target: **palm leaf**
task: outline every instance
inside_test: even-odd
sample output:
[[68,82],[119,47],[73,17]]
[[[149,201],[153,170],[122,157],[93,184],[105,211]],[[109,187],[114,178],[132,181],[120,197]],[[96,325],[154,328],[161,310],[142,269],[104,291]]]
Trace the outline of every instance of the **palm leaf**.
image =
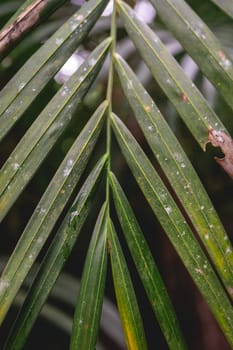
[[49,81],[57,72],[86,36],[98,18],[107,2],[106,0],[92,0],[87,3],[76,13],[60,28],[53,35],[24,65],[4,88],[0,94],[0,122],[1,126],[0,135],[0,141],[30,105]]
[[[215,190],[231,184],[224,173],[212,171],[213,162],[204,151],[208,142],[220,147],[226,157],[217,161],[232,177],[233,169],[230,110],[224,101],[233,108],[233,68],[229,50],[216,37],[204,21],[197,14],[199,1],[193,5],[183,0],[138,2],[133,10],[122,0],[113,0],[113,10],[110,3],[102,16],[108,0],[89,0],[76,8],[64,0],[28,0],[16,3],[3,0],[0,6],[0,17],[3,23],[0,35],[0,55],[4,58],[0,66],[1,83],[0,100],[0,152],[6,150],[0,170],[0,220],[3,228],[2,247],[11,245],[8,222],[18,225],[14,215],[23,212],[24,204],[18,209],[33,184],[32,179],[41,184],[40,172],[43,172],[43,189],[34,205],[35,209],[22,231],[15,248],[10,255],[0,278],[0,320],[4,334],[1,343],[4,350],[23,349],[37,319],[70,255],[77,261],[75,245],[79,244],[85,256],[81,280],[81,284],[73,318],[73,328],[70,335],[70,349],[94,349],[97,343],[104,294],[112,280],[126,345],[130,349],[146,349],[151,343],[146,311],[137,299],[141,292],[147,297],[169,349],[186,349],[192,341],[177,320],[183,316],[174,312],[172,292],[165,287],[169,281],[156,265],[153,240],[148,246],[146,236],[151,229],[140,213],[148,210],[153,220],[158,220],[158,233],[166,234],[179,258],[211,311],[228,343],[233,347],[233,310],[230,298],[233,294],[233,252],[225,219],[221,221],[210,199],[219,205],[214,196]],[[83,62],[62,86],[52,83],[71,55]],[[129,171],[135,180],[136,191],[142,192],[146,200],[136,216],[130,196],[132,187],[121,174],[123,169]],[[58,304],[56,308],[46,307],[46,317],[62,328],[72,324]],[[201,88],[202,73],[207,77],[223,100],[217,96],[211,105]],[[137,9],[142,5],[150,6],[152,16],[154,7],[160,18],[149,25],[139,18],[143,13]],[[202,167],[207,175],[199,177],[200,167],[191,158],[188,143],[199,146],[198,161],[211,163]],[[184,60],[190,55],[196,63],[196,80],[191,82]],[[223,11],[232,17],[231,0],[211,0]],[[8,329],[14,304],[20,299],[23,305],[10,331]],[[47,180],[46,158],[52,162],[55,152],[57,157],[51,181]],[[140,286],[131,276],[132,259],[140,279]],[[170,44],[179,45],[179,54],[173,57],[169,50]],[[189,131],[182,124],[170,108],[171,102]],[[23,303],[24,287],[29,281],[30,287]],[[183,127],[189,139],[187,143],[180,135]],[[69,299],[68,284],[64,288],[63,298]],[[108,257],[112,266],[106,279]],[[202,339],[198,337],[198,347],[204,348]],[[89,225],[94,230],[89,243]],[[224,14],[221,18],[229,24],[229,18]],[[161,348],[155,339],[152,346]],[[157,332],[157,322],[151,326]],[[209,181],[212,175],[215,188]],[[116,330],[109,324],[110,333]],[[112,135],[117,142],[112,142]]]
[[165,287],[153,259],[152,255],[132,210],[123,191],[114,174],[111,174],[110,180],[112,191],[113,189],[114,200],[120,221],[122,227],[132,256],[142,281],[155,314],[159,322],[170,349],[186,349],[175,314]]
[[[203,242],[231,296],[230,290],[233,279],[233,254],[225,254],[228,248],[231,244],[221,223],[201,183],[190,162],[178,141],[172,133],[154,102],[147,93],[125,61],[118,56],[116,59],[116,67],[125,93],[147,140],[150,145],[153,152],[179,198],[179,199],[191,220],[196,230]],[[204,207],[207,210],[203,211]]]
[[84,223],[92,206],[97,183],[103,170],[106,159],[105,156],[96,166],[90,174],[80,190],[71,208],[67,214],[56,235],[38,272],[16,321],[6,344],[6,349],[18,348],[22,348],[33,325],[40,311],[55,283],[65,263],[68,258],[77,239]]
[[128,349],[147,349],[147,347],[143,327],[141,317],[134,290],[128,270],[126,262],[116,234],[115,230],[112,224],[113,223],[109,223],[108,235],[109,241],[109,248],[114,284],[118,307]]
[[129,34],[152,73],[154,77],[177,110],[185,123],[201,146],[205,150],[205,146],[208,141],[208,129],[210,126],[214,128],[218,127],[219,129],[224,130],[224,126],[193,83],[188,79],[183,71],[171,54],[169,54],[166,48],[162,43],[159,38],[150,28],[137,18],[133,10],[128,6],[122,2],[118,2],[118,7],[120,15]]
[[42,112],[24,136],[2,168],[0,172],[0,178],[1,182],[0,191],[1,195],[0,202],[1,215],[0,219],[2,219],[9,209],[12,203],[18,196],[27,184],[40,164],[42,162],[70,121],[73,113],[89,89],[91,84],[97,75],[107,53],[110,43],[108,39],[96,48],[90,56],[83,64],[80,68],[78,73],[70,79],[70,81],[61,88]]
[[107,253],[107,228],[106,205],[104,205],[98,217],[92,239],[90,243],[86,259],[79,292],[73,323],[72,333],[71,337],[70,350],[81,348],[86,349],[93,349],[96,343],[101,313],[104,290],[106,273]]
[[1,323],[10,304],[28,272],[39,253],[48,236],[59,217],[62,211],[78,181],[85,167],[100,133],[103,122],[103,118],[106,107],[104,103],[96,112],[90,120],[75,142],[57,171],[40,201],[32,216],[19,241],[11,258],[2,274],[1,281],[7,281],[4,288],[1,289],[0,301],[1,317]]
[[[185,1],[181,0],[172,1],[168,0],[163,1],[163,0],[158,1],[150,0],[155,7],[162,19],[188,52],[198,64],[198,65],[210,81],[217,87],[219,92],[231,108],[233,108],[233,99],[232,95],[233,87],[233,64],[225,49],[206,25],[188,5]],[[209,60],[205,60],[207,56]]]
[[187,223],[168,191],[156,173],[152,165],[136,141],[117,116],[112,116],[112,125],[123,154],[138,184],[145,196],[147,201],[151,207],[161,224],[194,281],[204,296],[211,309],[224,332],[230,343],[233,344],[232,329],[232,325],[229,321],[233,315],[233,311],[224,290],[218,280],[208,260],[192,233]]

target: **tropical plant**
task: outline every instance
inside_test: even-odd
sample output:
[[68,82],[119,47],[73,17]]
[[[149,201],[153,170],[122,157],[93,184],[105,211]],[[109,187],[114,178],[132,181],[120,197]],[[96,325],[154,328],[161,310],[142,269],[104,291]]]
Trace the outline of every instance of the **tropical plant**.
[[[145,316],[141,305],[138,306],[138,287],[131,276],[134,265],[169,349],[177,350],[187,348],[172,302],[155,261],[153,237],[149,239],[148,232],[161,231],[166,235],[216,320],[229,345],[233,347],[233,311],[231,301],[233,293],[233,253],[230,240],[202,182],[201,175],[193,168],[190,147],[180,136],[183,129],[194,146],[201,146],[197,157],[207,163],[206,143],[219,147],[224,154],[214,169],[213,157],[205,168],[206,173],[218,168],[220,181],[230,183],[233,172],[233,143],[230,137],[231,125],[228,119],[221,117],[233,108],[233,66],[228,45],[219,40],[214,30],[198,16],[198,6],[183,0],[149,0],[158,15],[148,26],[125,0],[114,0],[111,14],[107,17],[101,17],[108,0],[90,0],[76,8],[60,0],[28,0],[20,8],[18,2],[3,1],[1,15],[3,21],[11,16],[0,32],[0,45],[2,84],[0,95],[0,136],[3,148],[10,144],[15,130],[21,130],[8,153],[0,171],[0,216],[2,222],[7,214],[12,216],[11,208],[18,205],[24,206],[24,201],[18,202],[33,180],[43,190],[39,201],[34,206],[32,214],[3,270],[0,282],[0,319],[2,323],[13,306],[15,298],[34,265],[38,264],[32,283],[3,348],[8,349],[22,349],[43,307],[72,251],[79,245],[85,227],[92,226],[93,232],[85,257],[70,339],[70,349],[94,349],[97,341],[105,289],[110,283],[106,276],[108,267],[111,272],[117,304],[127,348],[140,350],[148,348],[144,327]],[[61,67],[78,48],[83,52],[82,63],[73,75],[59,83],[53,80],[62,73]],[[215,0],[211,6],[232,29],[232,0]],[[148,226],[140,212],[150,208],[156,220],[155,227]],[[203,83],[208,80],[215,89],[209,87],[212,98],[204,97]],[[128,193],[137,189],[137,196],[143,204],[137,212],[137,200]],[[186,69],[185,62],[191,64],[192,69]],[[52,170],[46,169],[53,160]],[[172,45],[175,57],[169,51]],[[123,178],[127,171],[127,181]]]

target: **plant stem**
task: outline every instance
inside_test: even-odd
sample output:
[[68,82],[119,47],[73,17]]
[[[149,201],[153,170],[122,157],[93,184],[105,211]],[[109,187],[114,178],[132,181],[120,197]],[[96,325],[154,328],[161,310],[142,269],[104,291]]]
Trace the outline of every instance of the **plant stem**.
[[[114,0],[113,9],[111,20],[111,30],[110,34],[112,39],[112,45],[110,55],[109,77],[108,81],[107,92],[107,93],[106,97],[109,103],[106,128],[106,152],[108,156],[107,170],[107,174],[109,174],[111,166],[111,160],[110,156],[111,148],[111,121],[110,121],[112,110],[112,95],[113,89],[114,71],[113,56],[115,52],[116,42],[116,34],[117,30],[116,25],[116,5],[115,0]],[[109,201],[109,180],[107,175],[106,188],[106,201]]]

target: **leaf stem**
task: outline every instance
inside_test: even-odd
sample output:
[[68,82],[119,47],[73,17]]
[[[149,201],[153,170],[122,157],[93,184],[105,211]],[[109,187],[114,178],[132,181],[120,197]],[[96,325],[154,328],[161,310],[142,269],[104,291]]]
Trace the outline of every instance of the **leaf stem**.
[[[107,170],[107,174],[109,174],[111,169],[111,160],[110,156],[111,148],[111,124],[110,119],[111,121],[112,105],[112,96],[113,88],[114,72],[114,68],[113,57],[115,52],[116,42],[117,31],[116,24],[116,4],[115,0],[114,1],[113,6],[113,10],[111,20],[111,30],[110,35],[112,39],[112,45],[110,55],[109,76],[108,81],[106,98],[109,103],[106,128],[106,152],[108,156]],[[106,188],[106,200],[108,203],[109,199],[109,179],[107,175]]]

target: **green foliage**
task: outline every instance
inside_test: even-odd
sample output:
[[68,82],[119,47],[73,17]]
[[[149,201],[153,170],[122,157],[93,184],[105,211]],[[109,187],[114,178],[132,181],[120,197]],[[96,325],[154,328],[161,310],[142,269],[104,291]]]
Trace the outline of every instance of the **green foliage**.
[[[138,218],[127,196],[129,182],[121,187],[122,175],[116,164],[124,163],[137,184],[138,193],[143,193],[146,209],[151,208],[154,216],[173,246],[181,261],[211,311],[228,343],[233,347],[233,252],[228,235],[190,158],[189,152],[176,131],[179,127],[178,113],[194,141],[200,148],[200,159],[205,159],[209,132],[214,130],[219,140],[225,142],[224,135],[230,135],[230,129],[218,109],[233,109],[233,64],[224,45],[218,40],[213,30],[202,20],[188,3],[182,0],[150,1],[165,26],[160,22],[150,27],[138,18],[135,11],[125,1],[115,0],[110,21],[106,23],[101,16],[108,0],[89,0],[77,10],[60,0],[47,0],[42,8],[38,7],[36,19],[31,15],[32,25],[27,29],[30,33],[18,32],[17,42],[12,42],[12,30],[17,31],[28,6],[39,5],[40,1],[27,1],[9,18],[0,35],[0,51],[3,58],[0,71],[12,77],[5,82],[0,93],[0,139],[3,145],[21,124],[22,130],[13,150],[0,168],[0,220],[4,222],[32,180],[41,180],[38,170],[44,167],[52,152],[60,153],[52,177],[46,181],[46,187],[4,268],[0,280],[0,325],[4,322],[31,269],[43,257],[21,309],[4,345],[4,350],[23,349],[29,335],[70,255],[74,254],[85,228],[91,225],[93,232],[85,258],[70,340],[70,349],[94,349],[97,344],[104,293],[110,283],[106,275],[109,265],[127,349],[147,349],[146,330],[143,325],[145,317],[137,300],[138,291],[131,274],[128,252],[131,256],[153,312],[170,350],[186,349],[186,343],[165,283],[156,264],[152,248],[147,242],[148,227],[140,228],[143,218]],[[191,56],[199,68],[196,84],[187,76],[181,63],[183,57],[174,57],[160,38],[160,27],[170,29],[169,37],[177,44],[176,38],[182,46],[179,53]],[[28,55],[26,40],[36,38],[37,30],[52,24],[58,28],[39,48],[34,46],[29,58],[11,72],[6,63],[23,52]],[[59,86],[53,79],[66,61],[79,48],[85,49],[85,58],[77,71]],[[200,89],[201,73],[216,87],[215,101],[219,101],[218,92],[223,100],[217,109],[211,105]],[[134,117],[146,143],[146,148],[136,138],[125,116],[127,108]],[[142,84],[135,68],[137,61],[148,66],[153,82]],[[229,1],[212,1],[227,13]],[[133,43],[135,57],[130,57],[127,52],[131,39]],[[64,11],[63,25],[58,21],[59,15],[58,7]],[[173,120],[164,117],[171,107]],[[156,85],[156,93],[148,94],[152,84]],[[226,158],[231,162],[233,158],[233,147]],[[39,23],[46,18],[51,18],[51,24]],[[162,103],[157,102],[156,94],[162,97]],[[121,36],[126,42],[124,51]],[[12,12],[17,10],[12,4]],[[5,9],[4,1],[0,8]]]

